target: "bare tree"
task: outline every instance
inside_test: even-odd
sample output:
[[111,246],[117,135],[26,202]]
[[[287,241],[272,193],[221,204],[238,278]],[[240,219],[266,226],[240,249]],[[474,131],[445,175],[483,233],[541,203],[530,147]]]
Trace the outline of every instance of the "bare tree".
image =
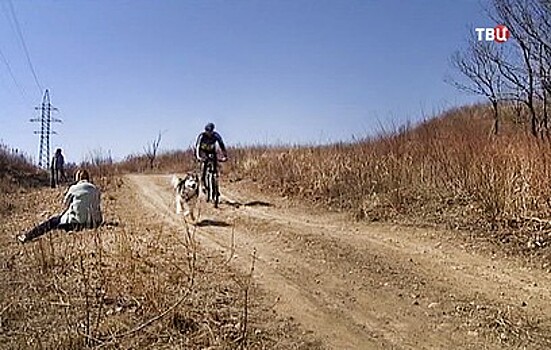
[[530,131],[535,137],[548,135],[551,124],[549,120],[549,107],[551,91],[551,2],[547,0],[492,0],[488,15],[496,24],[503,25],[509,30],[512,39],[503,44],[480,42],[471,37],[468,47],[463,51],[455,53],[452,58],[452,65],[466,80],[453,80],[452,84],[461,90],[487,97],[491,103],[494,111],[494,132],[497,133],[499,128],[499,115],[498,106],[500,101],[507,100],[517,107],[519,102],[526,106],[530,121]]
[[537,107],[541,105],[546,106],[547,94],[542,87],[547,79],[549,60],[545,58],[551,50],[549,39],[549,33],[551,29],[550,10],[547,0],[493,0],[493,11],[489,15],[495,21],[506,26],[511,34],[512,42],[507,44],[511,52],[507,60],[503,60],[504,56],[495,59],[504,78],[517,88],[517,96],[527,107],[530,114],[531,132],[534,136],[538,137],[538,131],[548,130],[547,108],[543,108],[542,117],[538,116]]
[[538,65],[537,76],[539,85],[536,91],[537,96],[541,103],[542,121],[541,125],[542,133],[545,132],[545,136],[549,137],[549,113],[550,87],[551,65],[549,52],[543,43],[538,46],[537,65]]
[[543,35],[540,40],[542,52],[540,55],[541,68],[540,77],[543,93],[544,118],[546,122],[547,132],[549,131],[549,112],[551,101],[551,1],[547,0],[540,0],[541,9],[538,13],[540,18],[539,22],[541,27],[541,31]]
[[144,147],[144,151],[149,163],[149,168],[152,169],[154,168],[154,162],[155,162],[162,137],[162,133],[160,130],[156,138]]
[[451,64],[461,75],[463,79],[448,78],[447,82],[460,90],[477,95],[485,96],[490,102],[492,106],[494,122],[493,132],[498,135],[499,127],[499,104],[502,93],[502,77],[496,62],[491,58],[499,55],[491,44],[480,42],[476,42],[474,38],[470,38],[468,48],[464,51],[459,51],[455,52],[451,59]]
[[548,0],[494,0],[494,6],[497,11],[497,15],[494,19],[508,20],[510,25],[514,23],[514,28],[520,33],[524,34],[526,38],[545,47],[546,50],[551,50],[551,2]]

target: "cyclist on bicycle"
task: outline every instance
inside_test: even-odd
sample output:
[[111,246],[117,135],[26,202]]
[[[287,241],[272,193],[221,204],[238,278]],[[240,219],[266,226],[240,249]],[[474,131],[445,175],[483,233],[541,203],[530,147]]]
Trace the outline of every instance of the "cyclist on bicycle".
[[214,131],[215,126],[213,123],[209,122],[205,127],[203,132],[198,135],[196,143],[195,152],[196,158],[203,163],[202,168],[201,182],[203,191],[206,192],[205,182],[206,184],[206,170],[207,170],[205,161],[207,157],[213,159],[213,164],[215,173],[218,174],[218,161],[216,155],[216,144],[217,142],[221,151],[222,151],[223,157],[220,161],[226,161],[228,157],[226,148],[220,134]]

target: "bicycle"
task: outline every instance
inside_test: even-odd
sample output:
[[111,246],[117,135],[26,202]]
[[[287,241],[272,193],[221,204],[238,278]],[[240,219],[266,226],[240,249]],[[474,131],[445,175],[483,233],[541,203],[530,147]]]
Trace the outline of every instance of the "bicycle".
[[215,208],[218,208],[220,197],[218,178],[218,173],[216,168],[215,170],[215,161],[220,162],[224,162],[227,160],[224,158],[220,159],[215,157],[217,156],[214,154],[210,154],[205,157],[203,161],[206,168],[205,183],[203,184],[206,189],[207,198],[207,202],[213,202]]

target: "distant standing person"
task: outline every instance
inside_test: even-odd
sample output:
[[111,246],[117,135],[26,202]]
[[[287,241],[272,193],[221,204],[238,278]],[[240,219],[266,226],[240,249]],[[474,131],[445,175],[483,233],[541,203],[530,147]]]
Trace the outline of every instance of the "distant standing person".
[[66,177],[64,168],[65,162],[62,152],[61,148],[57,148],[55,153],[52,159],[51,166],[51,187],[54,188],[60,184],[60,180],[67,182],[67,178]]
[[22,243],[27,242],[55,229],[62,229],[66,231],[70,231],[79,230],[85,228],[95,228],[100,226],[103,222],[103,220],[100,203],[100,192],[98,188],[90,182],[90,177],[88,171],[83,169],[77,171],[75,175],[76,184],[70,186],[64,198],[66,208],[62,214],[53,216],[30,230],[17,236],[17,239]]

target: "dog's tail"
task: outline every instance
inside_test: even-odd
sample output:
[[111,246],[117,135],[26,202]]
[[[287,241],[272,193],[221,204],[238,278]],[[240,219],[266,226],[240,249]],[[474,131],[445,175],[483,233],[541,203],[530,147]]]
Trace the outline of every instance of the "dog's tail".
[[171,183],[174,188],[178,188],[177,187],[180,181],[180,178],[176,175],[175,174],[172,176]]

